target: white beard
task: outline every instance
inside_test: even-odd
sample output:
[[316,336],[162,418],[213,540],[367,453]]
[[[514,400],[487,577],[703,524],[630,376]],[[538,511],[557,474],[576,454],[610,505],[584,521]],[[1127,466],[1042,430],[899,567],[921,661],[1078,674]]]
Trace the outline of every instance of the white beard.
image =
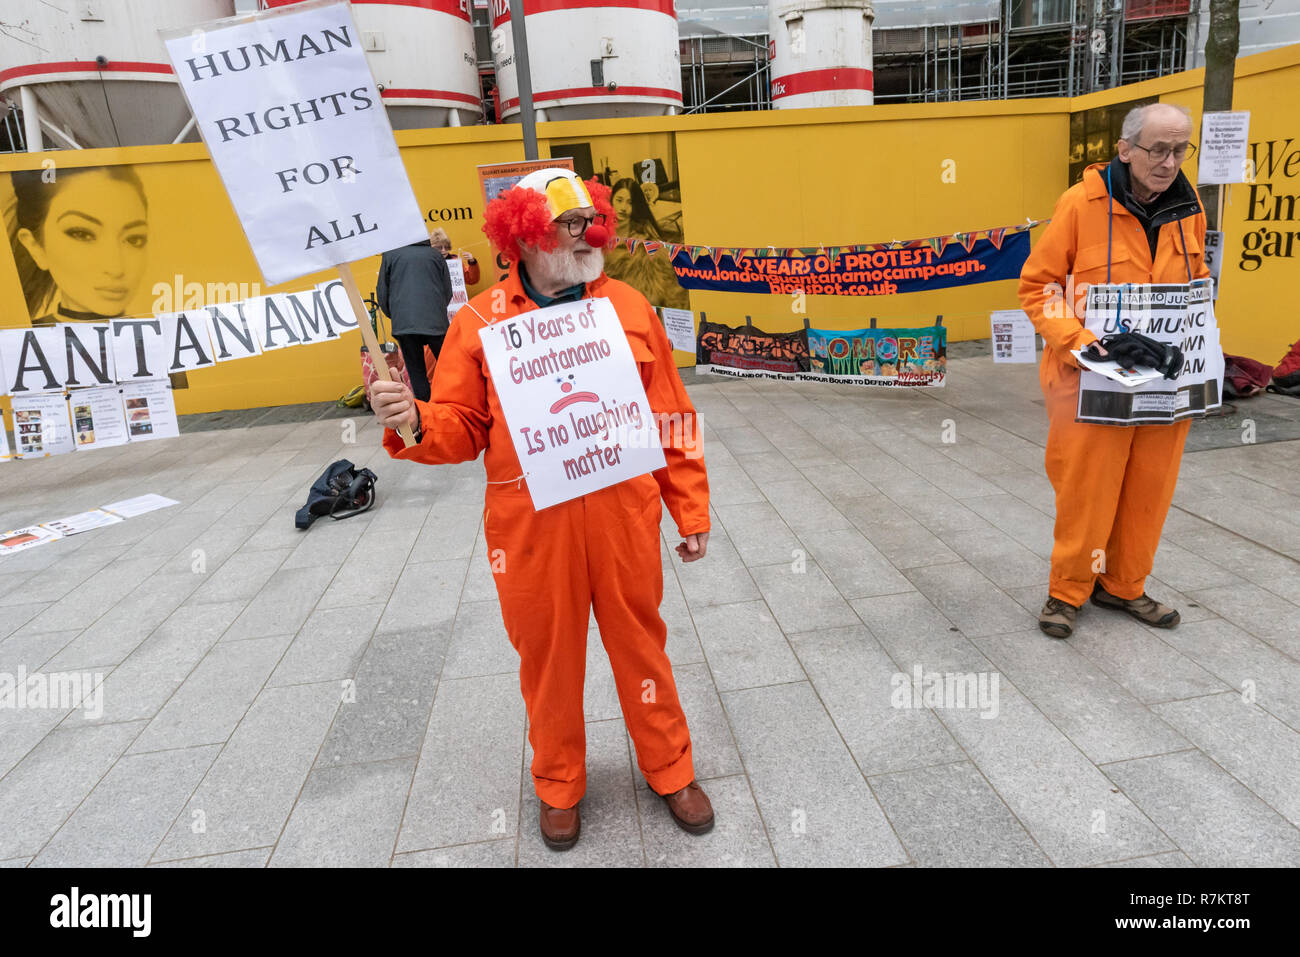
[[603,250],[593,247],[590,253],[578,258],[572,251],[558,249],[550,252],[535,251],[525,257],[530,278],[536,283],[556,286],[561,289],[581,283],[586,284],[598,278],[603,270]]

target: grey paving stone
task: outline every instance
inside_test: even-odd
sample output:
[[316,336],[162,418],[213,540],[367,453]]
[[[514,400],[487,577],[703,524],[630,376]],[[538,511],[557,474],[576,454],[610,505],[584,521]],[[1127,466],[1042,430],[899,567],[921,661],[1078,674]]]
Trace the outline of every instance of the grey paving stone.
[[969,637],[1018,631],[1037,627],[1036,618],[1007,596],[986,578],[968,564],[960,563],[910,568],[904,573],[917,589],[924,594]]
[[764,602],[746,602],[732,605],[715,606],[697,609],[693,617],[718,690],[723,691],[802,680],[806,677],[775,619]]
[[368,516],[364,513],[345,520],[318,519],[307,530],[299,532],[300,540],[293,548],[281,567],[285,569],[308,567],[339,567],[359,541],[367,526],[364,519]]
[[456,616],[443,676],[449,678],[461,678],[502,673],[517,674],[519,667],[519,656],[508,638],[499,604],[494,601],[462,603]]
[[1054,541],[1054,522],[1052,518],[1014,496],[1006,493],[965,499],[962,505],[981,516],[994,526],[1041,558],[1050,559]]
[[[0,710],[0,780],[24,757],[73,710],[68,708],[32,707],[7,707]],[[92,690],[91,704],[93,708],[94,697]]]
[[81,633],[78,629],[54,632],[29,633],[20,628],[14,635],[0,643],[0,673],[14,674],[22,667],[29,673],[42,670],[44,664],[56,655]]
[[[119,546],[107,549],[80,549],[66,553],[63,546],[67,541],[59,541],[41,547],[59,551],[54,553],[59,559],[38,574],[23,577],[23,586],[0,596],[0,607],[5,618],[14,613],[9,606],[33,603],[52,603],[62,598],[120,556],[129,546]],[[9,566],[5,564],[0,565],[0,572]]]
[[846,500],[874,494],[878,490],[860,473],[842,461],[821,465],[811,465],[801,459],[798,465],[803,477],[812,484],[834,505]]
[[748,503],[732,506],[716,506],[716,512],[727,531],[728,536],[745,565],[750,566],[790,563],[801,548],[800,542],[771,505],[766,503]]
[[[337,581],[335,569],[327,566],[278,570],[270,580],[248,605],[223,636],[222,641],[232,641],[296,633],[305,623],[319,603],[326,608],[321,598],[331,586],[331,581]],[[337,575],[347,575],[346,567]]]
[[100,728],[87,728],[48,734],[17,766],[0,781],[0,820],[5,824],[0,830],[0,859],[36,855],[108,770],[143,726],[143,722]]
[[758,429],[749,424],[737,426],[719,428],[714,424],[714,431],[718,438],[732,454],[738,457],[745,454],[778,453],[779,451]]
[[140,867],[145,865],[201,778],[207,772],[221,747],[215,745],[164,751],[151,754],[129,755],[120,758],[31,863],[34,867]]
[[1050,861],[973,765],[966,761],[870,777],[869,781],[880,804],[907,851],[921,867],[1025,867],[1050,866]]
[[730,541],[716,531],[711,532],[706,558],[689,563],[683,563],[676,566],[677,579],[688,606],[693,609],[760,598],[758,589]]
[[277,840],[307,776],[331,720],[340,705],[339,688],[332,681],[320,684],[268,689],[259,696],[197,789],[186,792],[183,809],[166,835],[152,855],[152,861],[166,861],[270,846]]
[[380,632],[402,631],[415,628],[436,626],[451,621],[456,615],[469,562],[465,558],[445,561],[420,563],[408,562],[401,571],[378,626]]
[[1001,531],[993,528],[985,528],[947,533],[941,536],[947,545],[1001,589],[1037,585],[1046,591],[1050,578],[1050,561],[1035,554]]
[[1192,596],[1201,604],[1226,620],[1244,629],[1295,659],[1300,659],[1300,607],[1264,588],[1251,584],[1193,591]]
[[207,566],[210,570],[205,581],[190,597],[189,602],[193,604],[234,600],[251,600],[270,581],[286,558],[292,553],[292,549],[284,548],[259,551],[251,551],[240,548],[214,570],[212,561]]
[[794,566],[776,565],[750,569],[768,606],[776,617],[783,631],[789,634],[798,632],[856,624],[858,620],[852,609],[815,561],[805,560]]
[[[33,630],[54,631],[88,627],[119,602],[163,563],[163,557],[152,556],[144,558],[116,560],[110,563],[53,603],[29,623]],[[56,542],[44,547],[53,548],[61,543]]]
[[1243,584],[1243,579],[1214,562],[1211,557],[1203,556],[1165,541],[1158,549],[1154,561],[1153,574],[1160,580],[1185,593],[1218,586]]
[[261,868],[266,867],[272,848],[266,847],[219,854],[202,856],[148,864],[148,868]]
[[540,804],[527,771],[533,759],[531,744],[525,749],[523,797],[519,818],[519,865],[534,867],[610,867],[643,866],[645,860],[633,778],[632,763],[625,730],[621,720],[588,723],[586,729],[587,790],[580,804],[581,834],[577,844],[563,852],[552,851],[542,841],[539,825]]
[[1300,734],[1260,708],[1244,702],[1240,694],[1227,693],[1156,705],[1152,708],[1226,771],[1294,825],[1300,826],[1300,790],[1295,786],[1300,777]]
[[1300,665],[1277,650],[1229,623],[1214,619],[1208,621],[1180,624],[1177,628],[1156,630],[1144,628],[1152,637],[1168,643],[1208,672],[1221,679],[1239,693],[1249,692],[1258,705],[1292,727],[1300,729]]
[[[525,711],[517,680],[512,674],[440,681],[396,846],[399,853],[478,841],[489,841],[515,834],[518,827],[521,761],[524,738]],[[531,790],[531,779],[523,785]]]
[[[755,484],[761,488],[770,483],[785,481],[796,481],[804,477],[799,470],[782,451],[769,451],[759,453],[735,454],[735,460]],[[770,430],[765,430],[768,437],[773,438]]]
[[801,682],[778,686],[723,693],[723,701],[735,732],[754,795],[780,866],[881,866],[906,862],[907,856],[827,714],[808,683]]
[[847,599],[910,591],[914,590],[912,585],[864,535],[855,528],[806,533],[801,541],[843,597]]
[[894,661],[909,673],[919,664],[923,671],[948,671],[977,672],[992,669],[992,665],[976,647],[921,593],[911,593],[855,600],[851,606]]
[[903,512],[893,500],[882,494],[877,496],[841,501],[837,507],[867,539],[898,570],[926,565],[957,561],[959,557],[937,537],[917,521]]
[[1125,860],[1094,865],[1097,868],[1191,868],[1196,865],[1181,851],[1175,851]]
[[104,680],[102,716],[95,718],[75,709],[63,722],[63,727],[72,727],[153,718],[217,641],[221,634],[242,608],[242,603],[237,601],[179,608],[121,664],[113,669]]
[[[692,745],[692,757],[696,778],[701,780],[743,773],[743,767],[717,691],[707,665],[699,663],[686,665],[674,664],[673,672],[679,699],[687,719]],[[639,789],[648,790],[648,786],[638,770],[634,775]],[[632,757],[636,765],[635,749]]]
[[411,548],[409,562],[443,561],[453,559],[466,559],[470,557],[481,524],[484,507],[482,494],[440,499],[432,508],[430,520],[425,522]]
[[26,868],[29,864],[32,858],[19,858],[0,861],[0,868]]
[[[925,766],[963,758],[962,752],[931,710],[923,707],[908,708],[896,707],[893,693],[900,671],[863,625],[797,634],[789,639],[833,722],[865,775]],[[910,684],[911,675],[903,671],[903,680]]]
[[480,842],[416,852],[396,854],[393,859],[391,867],[426,868],[512,868],[516,866],[517,839],[512,838],[493,841]]
[[383,605],[377,603],[316,610],[297,633],[268,682],[269,686],[313,683],[330,680],[339,681],[353,677],[384,609]]
[[654,867],[774,867],[776,863],[763,823],[746,779],[742,774],[699,781],[714,808],[715,822],[713,829],[705,835],[693,835],[684,831],[675,823],[665,801],[647,790],[638,790],[637,794],[647,865]]
[[389,867],[415,767],[414,757],[388,761],[315,770],[308,777],[268,865],[273,867]]
[[355,684],[349,688],[355,699],[342,707],[321,750],[318,766],[349,764],[416,755],[420,749],[451,630],[445,627],[374,635],[356,671]]
[[1000,684],[998,718],[984,721],[977,712],[966,709],[946,709],[939,716],[995,790],[1051,860],[1058,866],[1079,866],[1152,854],[1176,849],[1124,795],[1113,792],[1110,781],[1008,681]]
[[801,533],[848,527],[851,522],[839,511],[809,482],[802,477],[796,480],[769,483],[763,487],[764,494],[782,518],[792,527],[797,527]]
[[1192,750],[1105,765],[1102,769],[1197,865],[1221,867],[1293,867],[1300,863],[1300,832],[1201,752]]
[[130,753],[137,753],[195,746],[226,741],[243,718],[282,655],[290,640],[288,635],[244,642],[216,643],[186,678],[133,744]]

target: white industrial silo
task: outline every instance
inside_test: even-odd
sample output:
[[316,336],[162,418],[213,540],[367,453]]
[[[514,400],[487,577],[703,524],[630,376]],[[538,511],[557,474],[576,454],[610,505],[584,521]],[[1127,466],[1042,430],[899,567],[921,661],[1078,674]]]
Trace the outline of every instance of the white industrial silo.
[[769,0],[769,19],[771,87],[772,104],[774,109],[868,105],[873,104],[872,51],[872,23],[875,15],[870,0]]
[[23,108],[29,147],[84,148],[168,143],[177,139],[197,141],[197,132],[188,124],[190,113],[174,77],[158,30],[234,15],[234,0],[133,0],[129,3],[89,0],[50,3],[39,0],[6,0],[2,11],[6,29],[0,32],[0,92]]
[[[469,0],[419,3],[381,0],[351,0],[351,9],[371,69],[394,130],[478,124],[483,112]],[[288,6],[301,0],[263,0],[266,7]]]
[[[588,5],[592,0],[523,0],[533,96],[538,120],[554,120],[667,115],[680,111],[682,102],[678,28],[673,0],[645,0],[636,6]],[[502,120],[519,120],[518,88],[509,0],[492,0],[492,55],[495,62]]]

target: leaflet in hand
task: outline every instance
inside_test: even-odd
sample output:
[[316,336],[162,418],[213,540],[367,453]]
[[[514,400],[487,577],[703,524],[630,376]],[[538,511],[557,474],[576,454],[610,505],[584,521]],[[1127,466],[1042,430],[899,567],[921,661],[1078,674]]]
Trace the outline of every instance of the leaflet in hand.
[[1086,357],[1081,350],[1071,350],[1071,353],[1082,367],[1107,377],[1128,387],[1135,387],[1163,377],[1162,373],[1150,367],[1142,366],[1129,367],[1120,365],[1117,361],[1112,359],[1096,360]]

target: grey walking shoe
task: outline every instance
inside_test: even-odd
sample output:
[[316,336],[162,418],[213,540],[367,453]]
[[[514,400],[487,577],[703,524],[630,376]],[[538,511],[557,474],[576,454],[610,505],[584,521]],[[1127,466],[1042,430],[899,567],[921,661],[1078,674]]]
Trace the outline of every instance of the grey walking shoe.
[[1097,582],[1090,600],[1094,605],[1124,611],[1148,625],[1161,628],[1174,628],[1180,621],[1180,613],[1176,610],[1157,602],[1145,594],[1136,599],[1128,600],[1112,595]]
[[1039,616],[1039,627],[1043,632],[1052,637],[1062,639],[1067,638],[1071,635],[1076,617],[1079,609],[1059,599],[1049,596]]

